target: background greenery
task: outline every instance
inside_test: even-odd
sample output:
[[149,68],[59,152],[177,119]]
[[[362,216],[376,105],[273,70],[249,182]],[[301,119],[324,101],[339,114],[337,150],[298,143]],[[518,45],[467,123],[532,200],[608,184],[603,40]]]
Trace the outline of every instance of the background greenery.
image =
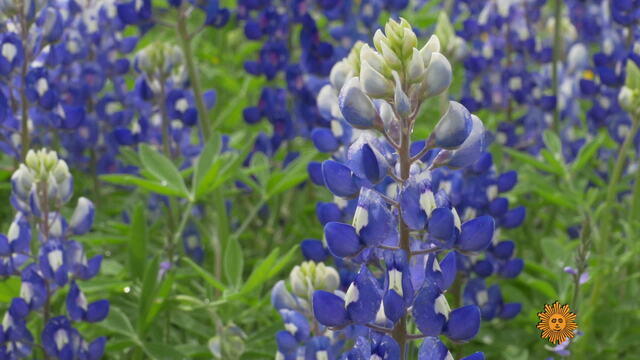
[[[91,337],[108,333],[107,358],[206,359],[217,353],[221,359],[271,359],[276,351],[274,334],[283,327],[279,316],[270,305],[269,292],[273,284],[303,259],[296,245],[304,238],[321,238],[323,229],[315,217],[315,202],[331,199],[328,192],[306,181],[306,163],[323,158],[306,139],[297,139],[272,158],[256,155],[248,167],[240,167],[250,141],[259,131],[271,131],[266,124],[247,126],[242,119],[242,109],[256,103],[267,80],[246,75],[242,62],[255,57],[261,43],[245,40],[242,27],[233,21],[222,29],[207,29],[194,41],[194,50],[204,89],[216,88],[219,101],[210,114],[216,134],[229,134],[237,152],[216,156],[220,138],[216,135],[196,166],[181,171],[152,149],[124,152],[121,159],[144,168],[147,176],[138,180],[123,176],[105,176],[101,182],[100,197],[96,199],[91,178],[75,171],[76,196],[89,196],[98,205],[95,231],[80,238],[90,254],[105,253],[101,274],[82,288],[90,299],[109,298],[112,312],[104,323],[81,330]],[[601,163],[596,156],[601,149],[616,151],[618,146],[605,132],[590,141],[573,164],[563,162],[558,137],[550,132],[544,137],[547,148],[539,159],[494,145],[491,149],[498,171],[519,170],[519,184],[508,196],[511,204],[527,206],[527,217],[522,227],[501,233],[503,237],[515,240],[519,257],[525,260],[525,270],[517,279],[501,282],[505,300],[521,302],[524,310],[515,320],[483,322],[480,334],[473,342],[452,348],[456,354],[483,350],[489,359],[541,359],[551,355],[535,326],[544,304],[557,300],[570,304],[577,313],[579,329],[586,333],[574,346],[574,359],[627,359],[637,358],[640,347],[640,308],[637,301],[640,294],[640,246],[638,241],[640,206],[636,191],[619,201],[607,202],[607,183],[596,175],[596,169],[612,169],[613,163]],[[167,215],[175,218],[178,225],[193,207],[208,207],[207,217],[197,222],[205,250],[205,261],[200,266],[184,257],[166,277],[158,278],[158,269],[168,246]],[[6,230],[13,215],[8,201],[13,160],[3,156],[0,174],[0,198],[8,200],[0,212]],[[438,100],[425,105],[413,139],[424,137],[440,114]],[[572,277],[562,270],[586,259],[591,279],[577,293]],[[438,15],[429,5],[420,12],[406,12],[405,17],[422,30],[434,26]],[[139,49],[156,41],[178,42],[173,31],[158,26],[141,38]],[[0,305],[3,309],[20,288],[19,279],[0,282]],[[170,216],[162,205],[152,210],[146,206],[155,191],[173,196]],[[491,130],[505,118],[503,114],[485,112],[478,114]],[[293,164],[282,170],[283,157],[292,149],[303,154]],[[579,239],[569,239],[567,228],[581,224],[585,230]],[[242,179],[255,190],[249,193],[239,191],[232,182]],[[452,94],[458,91],[463,73],[457,69]],[[154,184],[168,179],[168,189],[160,190]],[[63,307],[64,294],[58,294],[54,306]],[[229,217],[225,210],[225,199],[233,204]],[[624,189],[629,179],[624,178],[615,186]],[[136,189],[116,185],[137,183]],[[127,212],[131,221],[123,222],[122,213]],[[234,8],[234,1],[226,1],[223,5]],[[271,83],[284,85],[280,77]]]

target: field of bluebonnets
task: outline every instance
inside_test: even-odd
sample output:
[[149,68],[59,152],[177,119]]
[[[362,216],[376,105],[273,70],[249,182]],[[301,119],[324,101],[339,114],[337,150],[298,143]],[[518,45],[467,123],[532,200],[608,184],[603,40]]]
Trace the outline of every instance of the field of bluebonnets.
[[[640,0],[0,0],[0,223],[0,359],[239,359],[322,360],[637,359],[640,348],[640,160]],[[557,345],[541,338],[537,313],[555,301],[569,305],[579,328]]]

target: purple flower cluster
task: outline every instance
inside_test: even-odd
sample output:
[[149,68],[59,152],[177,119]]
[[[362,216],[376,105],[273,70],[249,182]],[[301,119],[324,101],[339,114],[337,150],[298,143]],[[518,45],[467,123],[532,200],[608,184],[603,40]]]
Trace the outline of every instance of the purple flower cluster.
[[[262,134],[256,143],[256,150],[272,156],[282,143],[296,136],[309,136],[310,131],[316,127],[328,125],[325,118],[318,113],[316,102],[316,95],[335,62],[345,56],[355,41],[369,38],[376,26],[378,18],[383,10],[395,12],[407,7],[407,1],[384,2],[375,0],[362,1],[357,4],[351,1],[320,1],[296,0],[281,3],[269,1],[240,1],[238,5],[238,17],[243,21],[245,36],[251,40],[264,40],[258,59],[244,62],[247,73],[257,76],[264,76],[269,80],[276,79],[279,74],[284,74],[286,88],[270,85],[263,88],[258,104],[244,109],[244,118],[247,123],[254,124],[266,118],[273,126],[273,135]],[[323,15],[329,22],[329,32],[333,41],[323,40],[317,25],[317,14]],[[299,55],[295,52],[297,48],[301,49]],[[299,33],[294,30],[300,29]]]
[[[106,299],[89,302],[79,286],[80,282],[92,279],[99,271],[102,259],[100,254],[89,259],[81,243],[71,238],[90,231],[95,214],[94,205],[87,199],[81,196],[70,219],[66,219],[61,213],[63,206],[70,200],[73,190],[73,181],[64,160],[59,160],[56,153],[44,149],[36,152],[32,150],[27,154],[25,162],[13,173],[11,202],[17,212],[6,236],[0,234],[0,277],[16,276],[21,278],[20,295],[12,300],[0,327],[0,359],[19,359],[32,356],[34,345],[41,346],[48,358],[67,359],[99,359],[103,355],[106,338],[100,337],[90,342],[85,341],[73,323],[102,321],[109,313],[109,303]],[[44,328],[36,341],[26,322],[32,313],[40,313],[44,321]],[[68,288],[66,299],[66,315],[59,309],[53,308],[51,298]],[[37,238],[37,244],[31,244],[32,237]]]

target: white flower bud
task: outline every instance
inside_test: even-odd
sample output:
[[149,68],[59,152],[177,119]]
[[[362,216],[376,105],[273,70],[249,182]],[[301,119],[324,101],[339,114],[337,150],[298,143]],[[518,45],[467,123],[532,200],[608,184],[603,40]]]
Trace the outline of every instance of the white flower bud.
[[360,64],[367,62],[373,69],[382,74],[388,74],[389,71],[385,63],[385,59],[379,54],[371,49],[368,44],[364,44],[360,51]]
[[316,263],[312,261],[308,261],[296,266],[295,266],[290,275],[289,280],[294,294],[302,298],[309,298],[312,293],[316,290],[324,290],[330,292],[336,291],[340,283],[339,275],[333,267],[329,267],[321,263]]
[[430,38],[420,51],[423,60],[425,68],[429,66],[432,54],[440,51],[440,41],[436,35],[432,35]]
[[452,70],[449,61],[440,53],[432,53],[428,68],[427,68],[423,83],[423,87],[425,91],[423,95],[425,98],[428,97],[436,96],[447,90],[451,83],[452,79]]
[[382,42],[388,42],[388,40],[381,30],[379,29],[374,33],[373,40],[374,45],[378,52],[382,52],[382,48],[381,46]]
[[417,38],[415,34],[411,28],[404,28],[402,51],[402,53],[403,57],[410,56],[408,55],[412,54],[412,49],[416,47],[417,45]]
[[331,70],[329,78],[331,83],[334,88],[338,91],[342,88],[343,84],[348,80],[347,76],[351,70],[350,66],[348,62],[343,60],[334,65]]
[[400,59],[387,43],[383,42],[381,42],[381,46],[382,50],[381,52],[384,59],[387,65],[391,68],[396,70],[401,68],[402,66],[402,62]]
[[408,97],[404,92],[402,88],[402,84],[399,77],[398,73],[394,71],[393,73],[396,83],[394,94],[394,100],[396,109],[401,116],[406,118],[410,114],[411,110],[411,105],[410,101]]
[[338,94],[334,88],[331,85],[327,84],[320,91],[316,100],[319,112],[325,119],[329,120],[338,118],[342,118],[338,102]]
[[419,51],[415,48],[413,48],[413,53],[406,71],[407,75],[407,80],[411,83],[416,83],[422,81],[424,70],[425,70],[424,63]]
[[32,149],[30,149],[27,153],[25,160],[25,164],[32,169],[35,170],[39,167],[38,164],[38,160],[36,154],[36,152]]
[[57,183],[62,183],[71,175],[69,171],[69,169],[65,161],[64,160],[60,160],[51,171]]
[[634,98],[634,94],[632,90],[626,86],[623,86],[620,91],[618,97],[618,101],[621,107],[625,110],[631,112],[635,110],[633,107]]
[[361,88],[370,96],[376,98],[382,98],[390,96],[393,94],[393,84],[366,62],[361,63],[360,78]]

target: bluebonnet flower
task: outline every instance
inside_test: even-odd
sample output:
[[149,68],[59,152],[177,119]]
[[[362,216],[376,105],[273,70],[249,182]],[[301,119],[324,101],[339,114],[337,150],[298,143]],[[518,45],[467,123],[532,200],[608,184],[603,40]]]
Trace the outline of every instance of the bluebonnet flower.
[[[69,223],[60,213],[61,208],[68,202],[71,195],[73,182],[65,161],[58,158],[55,152],[44,149],[36,151],[29,150],[25,162],[12,175],[12,203],[18,212],[9,229],[7,236],[0,236],[0,276],[21,276],[20,296],[13,299],[0,328],[0,354],[2,358],[17,359],[31,356],[33,344],[41,345],[48,356],[54,358],[81,359],[99,359],[103,355],[106,338],[101,337],[87,343],[74,326],[74,322],[98,322],[107,317],[109,310],[109,303],[106,299],[89,302],[79,286],[79,281],[89,280],[97,275],[103,257],[99,255],[89,259],[80,243],[70,237],[90,231],[94,216],[94,206],[87,198],[80,198]],[[32,313],[41,311],[44,307],[44,328],[36,341],[26,322]],[[51,306],[51,298],[67,286],[69,290],[66,296],[66,315],[50,316],[60,313]],[[38,245],[31,246],[32,232],[37,233]],[[30,254],[32,247],[38,254]]]
[[[397,328],[408,322],[415,323],[420,333],[409,338],[425,338],[424,344],[434,343],[441,334],[457,342],[469,341],[478,332],[482,310],[474,303],[451,310],[445,292],[456,277],[458,257],[464,254],[476,254],[491,248],[497,220],[487,214],[463,222],[452,200],[460,190],[449,195],[443,190],[438,190],[440,167],[465,167],[478,161],[486,144],[482,122],[460,104],[453,101],[428,139],[411,144],[410,135],[422,100],[445,92],[451,81],[451,65],[441,53],[438,38],[433,36],[423,48],[417,48],[417,37],[407,22],[391,20],[385,27],[385,32],[377,31],[373,38],[374,48],[360,43],[355,45],[348,57],[335,65],[330,74],[330,83],[320,90],[318,100],[320,114],[330,123],[330,127],[314,131],[313,142],[319,149],[332,154],[332,159],[308,166],[312,181],[329,189],[335,196],[334,203],[318,203],[317,215],[324,226],[324,240],[307,239],[303,243],[303,254],[310,259],[327,259],[327,252],[334,256],[340,276],[340,290],[316,290],[311,299],[314,319],[324,326],[355,340],[353,348],[342,349],[336,354],[327,353],[329,358],[362,359],[369,357],[403,359],[409,334],[399,335]],[[429,345],[424,345],[419,359],[445,358],[448,351],[434,353]],[[507,175],[503,191],[508,191],[513,185]],[[469,359],[482,358],[482,354],[474,354]]]

